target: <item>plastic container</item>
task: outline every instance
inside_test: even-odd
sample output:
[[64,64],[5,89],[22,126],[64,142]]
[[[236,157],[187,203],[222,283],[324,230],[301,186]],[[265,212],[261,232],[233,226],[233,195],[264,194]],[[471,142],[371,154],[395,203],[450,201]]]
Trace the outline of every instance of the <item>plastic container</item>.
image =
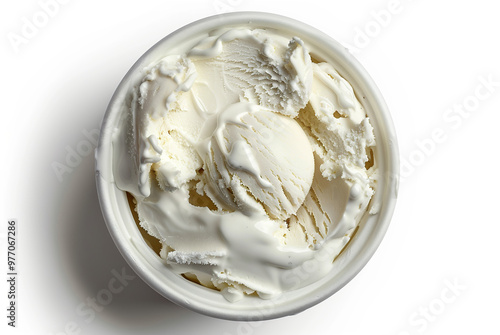
[[[391,220],[397,196],[399,167],[397,141],[391,118],[381,94],[372,80],[364,69],[343,46],[330,37],[310,26],[289,18],[273,14],[254,12],[238,12],[209,17],[190,24],[165,37],[144,54],[132,67],[123,79],[112,98],[104,117],[99,144],[96,150],[96,178],[100,203],[106,223],[115,243],[128,263],[144,281],[166,298],[177,304],[206,315],[229,320],[263,320],[281,317],[298,313],[328,298],[349,282],[367,263],[381,242]],[[312,57],[331,63],[343,77],[349,81],[367,112],[373,125],[377,142],[375,154],[378,160],[379,174],[378,187],[370,206],[379,210],[376,214],[365,215],[357,232],[346,248],[335,261],[335,267],[327,276],[306,287],[284,293],[277,297],[267,300],[251,296],[233,303],[229,302],[218,292],[193,283],[170,271],[161,260],[147,245],[141,235],[133,218],[125,193],[116,187],[113,181],[111,161],[111,137],[120,117],[121,109],[129,86],[142,76],[141,69],[152,62],[168,54],[172,54],[217,28],[232,26],[243,26],[280,30],[292,37],[299,36],[310,49]]]

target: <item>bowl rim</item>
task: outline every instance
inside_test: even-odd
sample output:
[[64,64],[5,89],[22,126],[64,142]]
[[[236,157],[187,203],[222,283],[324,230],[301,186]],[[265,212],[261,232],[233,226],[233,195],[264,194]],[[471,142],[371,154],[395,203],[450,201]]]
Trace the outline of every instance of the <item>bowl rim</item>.
[[[125,75],[113,94],[103,118],[98,146],[95,151],[95,168],[98,198],[107,227],[114,242],[122,255],[139,277],[160,294],[176,304],[205,315],[227,320],[248,321],[272,319],[298,313],[317,304],[336,293],[357,275],[377,250],[387,230],[395,208],[399,181],[399,156],[395,129],[387,106],[379,90],[372,79],[363,67],[346,48],[331,37],[306,23],[281,15],[263,12],[244,11],[221,14],[207,17],[188,24],[167,35],[150,48],[136,61]],[[324,42],[329,52],[334,51],[336,57],[347,67],[346,71],[355,76],[364,84],[365,88],[362,92],[369,98],[370,104],[377,107],[380,111],[377,122],[384,126],[385,137],[383,143],[377,142],[377,146],[383,145],[388,155],[385,173],[385,193],[381,203],[382,207],[368,241],[361,246],[364,252],[356,254],[356,263],[351,262],[347,270],[343,270],[336,278],[335,283],[322,290],[322,294],[316,294],[305,299],[300,304],[294,303],[269,309],[258,309],[254,310],[231,308],[217,308],[182,297],[174,288],[169,287],[146,267],[137,250],[131,247],[131,238],[124,230],[120,223],[123,218],[112,200],[119,196],[113,188],[113,182],[103,176],[102,162],[110,159],[112,130],[113,113],[117,113],[117,104],[126,92],[127,85],[133,75],[149,55],[166,41],[183,36],[191,36],[228,25],[245,25],[278,26]],[[353,243],[349,243],[348,250]]]

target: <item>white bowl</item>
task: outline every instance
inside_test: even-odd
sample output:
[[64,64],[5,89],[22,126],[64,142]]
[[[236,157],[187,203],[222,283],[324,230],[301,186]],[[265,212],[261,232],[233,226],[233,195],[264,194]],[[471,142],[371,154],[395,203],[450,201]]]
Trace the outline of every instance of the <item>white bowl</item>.
[[[259,320],[270,319],[298,313],[324,300],[336,292],[352,279],[366,264],[380,244],[389,224],[394,208],[397,195],[399,167],[397,141],[391,118],[379,90],[364,69],[342,45],[323,33],[308,25],[289,18],[273,14],[254,12],[239,12],[209,17],[190,24],[165,37],[145,53],[132,67],[122,80],[112,98],[104,117],[99,144],[96,150],[96,178],[100,203],[109,230],[119,250],[130,265],[143,280],[162,295],[174,303],[206,315],[229,320]],[[364,216],[355,235],[346,248],[335,261],[335,267],[324,277],[311,285],[284,293],[275,298],[267,300],[251,296],[233,303],[229,302],[218,292],[193,283],[170,271],[143,239],[132,215],[125,192],[117,188],[113,181],[111,160],[112,150],[111,142],[113,131],[118,123],[129,87],[142,76],[141,69],[168,54],[173,54],[218,28],[232,26],[247,26],[280,30],[291,37],[298,36],[306,43],[314,57],[331,63],[343,77],[349,81],[367,112],[373,125],[377,142],[375,155],[378,159],[379,181],[371,206],[378,209],[377,213]]]

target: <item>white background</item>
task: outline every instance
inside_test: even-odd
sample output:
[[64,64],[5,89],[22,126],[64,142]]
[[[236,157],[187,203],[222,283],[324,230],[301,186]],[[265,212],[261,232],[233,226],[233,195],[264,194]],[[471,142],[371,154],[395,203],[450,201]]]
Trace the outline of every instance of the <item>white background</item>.
[[[402,0],[394,2],[387,0],[321,1],[220,0],[190,1],[83,1],[73,0],[51,8],[52,16],[44,16],[41,4],[50,0],[3,1],[0,6],[1,38],[1,165],[1,268],[6,278],[6,241],[7,219],[18,219],[18,328],[7,327],[7,280],[1,279],[1,327],[10,334],[255,334],[444,334],[499,333],[499,289],[500,221],[495,211],[499,205],[498,150],[500,114],[500,56],[498,11],[490,0],[460,1]],[[324,302],[296,316],[258,323],[242,323],[218,320],[188,311],[165,300],[136,277],[121,292],[112,296],[112,301],[92,317],[79,315],[77,309],[109,286],[114,270],[134,275],[113,244],[103,220],[96,195],[93,153],[85,156],[58,180],[53,163],[64,164],[69,150],[86,150],[84,132],[98,129],[108,102],[124,74],[143,52],[170,32],[197,19],[224,11],[263,10],[292,17],[318,28],[349,47],[377,83],[390,108],[399,139],[404,179],[401,183],[397,207],[388,233],[371,261],[346,287]],[[25,22],[37,23],[40,27],[30,35]]]

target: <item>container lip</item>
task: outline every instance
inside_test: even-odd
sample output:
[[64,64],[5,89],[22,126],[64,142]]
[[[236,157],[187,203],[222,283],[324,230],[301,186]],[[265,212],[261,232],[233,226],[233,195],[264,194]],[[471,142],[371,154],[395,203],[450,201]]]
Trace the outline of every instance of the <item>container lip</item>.
[[[221,14],[207,17],[193,22],[178,29],[163,38],[146,51],[131,67],[119,84],[109,103],[103,119],[99,141],[95,154],[96,182],[99,201],[107,227],[114,242],[126,261],[145,282],[160,294],[178,305],[206,315],[222,319],[238,321],[264,320],[277,318],[298,313],[319,303],[337,292],[358,274],[377,250],[388,228],[396,204],[399,176],[399,157],[396,134],[390,113],[379,89],[363,67],[348,51],[345,47],[326,34],[307,24],[285,16],[264,12],[247,11]],[[385,141],[379,141],[376,146],[383,146],[387,152],[386,167],[387,180],[385,185],[381,211],[367,241],[353,259],[350,265],[341,271],[332,283],[325,289],[325,283],[320,288],[321,293],[310,296],[303,296],[301,300],[295,299],[290,303],[263,309],[220,308],[210,305],[208,300],[204,302],[188,301],[176,287],[170,286],[155,275],[144,262],[137,250],[131,246],[132,238],[123,226],[123,218],[114,203],[119,191],[109,178],[103,178],[104,163],[110,160],[112,132],[118,111],[117,105],[125,92],[132,76],[152,52],[168,40],[183,36],[190,36],[226,26],[246,24],[268,26],[276,26],[308,36],[313,40],[321,40],[346,66],[346,71],[355,76],[363,83],[371,105],[376,106],[380,112],[378,124],[383,125]]]

